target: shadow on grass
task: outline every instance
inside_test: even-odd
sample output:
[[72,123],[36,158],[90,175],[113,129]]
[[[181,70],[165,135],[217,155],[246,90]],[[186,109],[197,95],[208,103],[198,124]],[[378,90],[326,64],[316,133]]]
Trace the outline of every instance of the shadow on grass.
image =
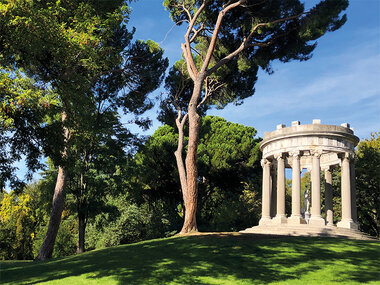
[[299,279],[304,275],[328,267],[334,268],[335,282],[345,282],[354,281],[362,283],[373,281],[380,281],[379,271],[380,244],[376,242],[329,238],[305,238],[299,237],[275,238],[268,236],[264,238],[245,234],[232,235],[226,234],[189,236],[150,241],[99,250],[67,258],[38,263],[8,262],[1,264],[0,283],[13,283],[32,284],[82,275],[83,281],[105,277],[111,277],[120,284],[166,284],[172,282],[183,284],[209,284],[209,280],[230,280],[230,282],[265,283]]

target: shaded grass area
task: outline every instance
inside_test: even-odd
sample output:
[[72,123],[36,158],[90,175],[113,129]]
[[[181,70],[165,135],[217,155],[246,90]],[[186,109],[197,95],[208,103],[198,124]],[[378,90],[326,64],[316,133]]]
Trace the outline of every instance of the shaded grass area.
[[79,255],[37,263],[31,262],[1,262],[0,284],[34,284],[44,282],[51,284],[240,284],[292,284],[363,283],[380,284],[380,243],[376,241],[363,241],[333,238],[277,237],[258,238],[254,235],[232,234],[205,234],[196,236],[188,236],[154,240],[93,251]]

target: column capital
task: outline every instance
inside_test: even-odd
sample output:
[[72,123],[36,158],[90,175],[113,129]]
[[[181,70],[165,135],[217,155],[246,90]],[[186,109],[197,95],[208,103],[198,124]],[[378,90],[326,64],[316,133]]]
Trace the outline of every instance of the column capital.
[[345,152],[343,153],[339,153],[338,156],[341,160],[347,159],[351,161],[351,160],[354,161],[355,161],[356,157],[355,153],[349,152]]
[[301,151],[297,150],[298,151],[293,151],[289,152],[289,156],[290,156],[294,158],[298,158],[299,159],[301,155]]
[[261,166],[264,167],[266,165],[270,166],[271,164],[271,163],[268,159],[264,158],[262,159],[261,160]]
[[276,153],[275,155],[274,153],[274,157],[277,161],[278,160],[281,158],[283,159],[283,153]]
[[322,150],[311,150],[310,152],[312,156],[319,158],[320,158],[322,154]]
[[331,173],[332,170],[330,165],[325,166],[321,167],[321,170],[326,171],[330,171]]

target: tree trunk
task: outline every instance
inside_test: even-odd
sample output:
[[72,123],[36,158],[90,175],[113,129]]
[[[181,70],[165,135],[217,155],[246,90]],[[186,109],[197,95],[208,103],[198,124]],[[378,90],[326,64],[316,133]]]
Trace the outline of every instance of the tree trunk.
[[85,232],[86,226],[85,215],[82,213],[78,213],[78,222],[79,220],[78,229],[79,237],[78,241],[77,250],[77,254],[85,252]]
[[181,186],[182,192],[187,192],[186,189],[187,188],[186,171],[183,160],[182,154],[183,150],[184,136],[184,125],[186,120],[186,116],[185,118],[183,118],[181,123],[181,118],[177,118],[176,123],[179,137],[178,138],[178,143],[177,150],[174,152],[176,160]]
[[[44,239],[43,243],[37,256],[35,259],[35,261],[45,260],[51,258],[53,251],[56,238],[60,224],[61,220],[62,213],[64,205],[65,195],[65,191],[68,173],[66,166],[58,166],[58,172],[57,179],[52,202],[52,210],[50,218],[47,232]],[[67,119],[67,115],[64,111],[62,114],[62,121],[64,128],[65,147],[62,153],[62,157],[67,160],[68,154],[68,143],[70,134],[68,128],[64,125]]]
[[[85,197],[86,194],[87,196],[87,183],[85,183],[85,181],[83,173],[81,173],[80,178],[80,197],[78,197],[77,205],[78,205],[77,209],[78,219],[78,237],[77,250],[77,254],[85,252],[85,237],[86,219],[87,205]],[[87,168],[87,164],[86,151],[85,154],[85,158],[84,160],[85,168]]]
[[199,79],[194,82],[194,88],[191,100],[190,101],[188,110],[189,130],[189,134],[188,149],[186,158],[186,162],[187,185],[186,189],[183,189],[183,195],[185,206],[185,220],[180,234],[196,231],[194,232],[198,232],[196,220],[196,216],[198,195],[198,184],[197,177],[198,179],[197,166],[197,152],[200,123],[200,118],[197,112],[197,104],[201,95],[202,81],[204,81]]

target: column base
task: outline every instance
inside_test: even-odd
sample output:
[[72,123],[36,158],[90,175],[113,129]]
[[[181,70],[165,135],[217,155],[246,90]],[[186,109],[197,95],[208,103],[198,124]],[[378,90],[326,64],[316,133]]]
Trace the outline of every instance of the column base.
[[278,215],[272,219],[272,224],[287,224],[287,220],[286,216],[282,215]]
[[326,223],[324,219],[320,216],[315,217],[311,216],[311,218],[309,220],[309,224],[313,226],[324,227]]
[[351,219],[344,219],[337,223],[337,227],[341,228],[345,228],[350,229],[358,230],[358,225]]
[[306,221],[300,216],[292,216],[288,218],[287,221],[288,224],[296,225],[297,224],[306,224]]
[[259,226],[268,225],[269,225],[273,222],[272,221],[271,217],[267,216],[269,217],[262,217],[259,222]]

